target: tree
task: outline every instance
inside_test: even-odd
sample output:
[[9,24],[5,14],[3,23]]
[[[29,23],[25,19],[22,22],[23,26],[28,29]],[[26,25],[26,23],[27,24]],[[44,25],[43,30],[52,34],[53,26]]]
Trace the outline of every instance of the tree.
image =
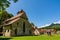
[[3,21],[13,16],[13,15],[8,13],[5,9],[9,7],[11,3],[10,1],[14,1],[15,3],[19,0],[0,0],[0,25],[1,25]]
[[7,19],[12,17],[13,15],[8,13],[6,10],[6,8],[8,8],[10,6],[11,2],[9,1],[14,1],[15,3],[19,0],[0,0],[0,25],[1,25],[3,21]]
[[10,6],[11,2],[9,1],[14,1],[15,3],[19,0],[0,0],[0,12],[1,12]]
[[13,15],[8,13],[7,11],[2,11],[4,12],[0,13],[0,25],[4,24],[3,23],[4,20],[5,22],[5,20],[10,18],[14,16]]
[[32,25],[30,26],[35,26],[34,23],[29,23]]

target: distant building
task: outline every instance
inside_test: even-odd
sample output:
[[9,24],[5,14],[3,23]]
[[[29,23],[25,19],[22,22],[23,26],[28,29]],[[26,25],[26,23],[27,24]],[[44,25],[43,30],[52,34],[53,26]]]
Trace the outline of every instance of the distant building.
[[40,35],[39,31],[37,27],[32,27],[32,34],[35,35]]
[[52,29],[45,29],[47,28],[44,29],[40,28],[38,29],[40,34],[47,34],[48,31],[52,33],[50,34],[54,34],[55,33],[55,29],[50,28]]

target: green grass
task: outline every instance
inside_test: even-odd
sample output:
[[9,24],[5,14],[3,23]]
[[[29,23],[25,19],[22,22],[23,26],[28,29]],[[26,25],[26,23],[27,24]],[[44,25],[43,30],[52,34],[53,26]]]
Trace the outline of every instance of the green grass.
[[[60,40],[60,34],[56,35],[57,34],[50,36],[46,35],[34,36],[20,36],[16,37],[6,38],[6,40]],[[0,37],[3,38],[5,37]]]

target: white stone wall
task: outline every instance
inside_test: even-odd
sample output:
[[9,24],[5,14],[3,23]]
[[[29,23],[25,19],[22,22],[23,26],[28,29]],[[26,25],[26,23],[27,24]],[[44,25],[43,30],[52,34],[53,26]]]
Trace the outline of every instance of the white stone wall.
[[11,30],[8,31],[7,29],[6,32],[5,31],[4,36],[9,37],[11,36]]

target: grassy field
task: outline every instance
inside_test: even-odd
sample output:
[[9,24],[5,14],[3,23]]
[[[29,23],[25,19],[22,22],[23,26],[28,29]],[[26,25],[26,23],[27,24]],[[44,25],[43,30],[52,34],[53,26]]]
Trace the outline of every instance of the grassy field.
[[0,37],[0,40],[60,40],[60,34],[56,35],[54,35],[50,36],[46,35],[34,36],[21,36],[8,38]]

